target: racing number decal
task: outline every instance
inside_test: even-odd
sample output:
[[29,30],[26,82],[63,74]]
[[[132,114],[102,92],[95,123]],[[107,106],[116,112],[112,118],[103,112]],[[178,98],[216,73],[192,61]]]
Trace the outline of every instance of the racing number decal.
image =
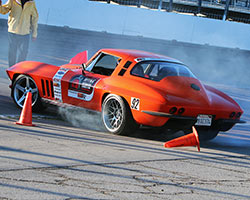
[[62,102],[62,94],[61,81],[63,77],[69,70],[70,69],[60,68],[54,76],[53,79],[53,87],[55,99],[57,101]]
[[131,108],[136,110],[140,110],[140,99],[139,98],[131,97]]

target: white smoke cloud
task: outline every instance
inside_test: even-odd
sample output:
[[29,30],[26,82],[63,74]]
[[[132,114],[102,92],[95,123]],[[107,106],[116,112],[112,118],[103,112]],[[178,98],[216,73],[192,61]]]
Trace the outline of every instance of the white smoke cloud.
[[105,131],[104,127],[101,120],[101,114],[98,112],[91,111],[83,108],[77,107],[79,108],[73,107],[59,107],[58,112],[62,118],[72,124],[73,126],[88,129],[98,131]]

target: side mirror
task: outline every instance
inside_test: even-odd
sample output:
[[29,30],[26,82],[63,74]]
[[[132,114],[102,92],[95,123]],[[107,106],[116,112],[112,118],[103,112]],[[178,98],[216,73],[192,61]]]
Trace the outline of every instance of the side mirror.
[[85,72],[84,72],[86,68],[86,64],[84,62],[82,65],[82,74],[85,75]]
[[84,63],[82,65],[84,71],[86,68],[86,64]]

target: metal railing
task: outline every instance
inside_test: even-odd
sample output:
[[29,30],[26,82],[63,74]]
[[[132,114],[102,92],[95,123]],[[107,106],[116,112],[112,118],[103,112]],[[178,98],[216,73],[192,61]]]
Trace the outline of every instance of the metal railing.
[[[162,7],[162,4],[167,3],[171,3],[171,1],[172,0],[89,0],[92,1],[100,1],[110,3],[116,3],[122,5],[135,6],[139,7],[143,6],[154,9],[157,9]],[[243,10],[249,11],[250,13],[250,0],[230,0],[230,8],[237,8]],[[224,7],[226,3],[227,0],[202,0],[202,4],[214,6],[219,6]],[[175,3],[197,4],[198,2],[198,0],[173,0],[172,2]]]
[[92,1],[98,1],[116,4],[128,6],[132,6],[140,8],[156,9],[169,12],[176,11],[174,12],[189,13],[193,13],[194,15],[201,14],[200,16],[211,18],[226,20],[238,21],[239,22],[250,23],[250,0],[89,0]]

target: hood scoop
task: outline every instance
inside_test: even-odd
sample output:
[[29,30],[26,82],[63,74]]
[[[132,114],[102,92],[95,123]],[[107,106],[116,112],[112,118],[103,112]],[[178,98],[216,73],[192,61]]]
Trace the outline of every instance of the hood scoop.
[[200,91],[200,87],[197,85],[193,83],[191,84],[191,88],[197,91]]

